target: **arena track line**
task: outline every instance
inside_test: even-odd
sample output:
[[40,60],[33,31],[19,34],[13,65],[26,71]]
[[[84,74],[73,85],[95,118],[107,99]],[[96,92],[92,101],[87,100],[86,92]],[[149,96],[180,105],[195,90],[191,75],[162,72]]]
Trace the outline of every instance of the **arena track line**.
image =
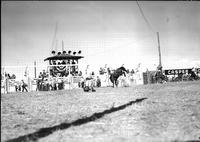
[[42,128],[37,131],[36,132],[21,136],[18,137],[13,139],[8,140],[5,142],[23,142],[36,141],[41,138],[45,137],[51,134],[56,131],[61,130],[67,129],[73,126],[77,126],[85,124],[90,122],[95,121],[99,119],[108,114],[125,109],[127,107],[135,103],[139,103],[148,98],[141,98],[139,99],[134,100],[136,101],[131,101],[123,105],[121,105],[117,107],[112,107],[109,109],[105,110],[101,112],[95,113],[92,115],[88,117],[83,117],[74,121],[73,121],[70,123],[62,123],[58,125],[52,126],[53,127]]

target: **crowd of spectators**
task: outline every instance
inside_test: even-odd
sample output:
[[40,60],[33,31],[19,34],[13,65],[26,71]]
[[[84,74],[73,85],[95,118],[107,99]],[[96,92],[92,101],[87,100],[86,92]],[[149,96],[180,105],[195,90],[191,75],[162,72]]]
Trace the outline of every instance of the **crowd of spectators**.
[[4,77],[8,79],[16,79],[16,75],[14,74],[10,75],[10,73],[5,73],[5,77],[2,73],[1,76],[1,80],[5,79],[4,78]]
[[22,81],[20,82],[15,81],[14,85],[15,87],[15,91],[18,92],[24,92],[24,91],[28,92],[27,86],[28,87],[27,83],[24,82],[24,80],[20,80]]

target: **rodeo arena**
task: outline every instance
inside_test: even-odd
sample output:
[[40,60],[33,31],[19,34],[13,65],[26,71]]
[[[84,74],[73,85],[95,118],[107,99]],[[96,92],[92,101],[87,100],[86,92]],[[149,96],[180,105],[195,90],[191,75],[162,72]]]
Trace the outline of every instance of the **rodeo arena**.
[[[122,139],[130,141],[134,140],[139,141],[177,141],[187,140],[200,140],[200,129],[200,117],[198,103],[200,102],[199,91],[200,68],[163,69],[161,62],[160,46],[158,43],[159,55],[159,64],[155,70],[140,71],[141,63],[139,63],[135,69],[127,69],[124,65],[119,65],[119,68],[113,69],[105,63],[105,67],[100,67],[98,72],[91,71],[88,64],[85,70],[80,70],[79,65],[84,57],[82,51],[75,52],[62,50],[57,52],[52,49],[50,57],[44,58],[44,62],[48,64],[47,66],[37,66],[36,62],[31,66],[1,66],[1,100],[2,136],[2,140],[8,140],[5,142],[25,142],[41,140],[42,141],[93,141],[113,141]],[[83,128],[79,130],[78,126]]]
[[[114,70],[107,67],[107,63],[104,67],[100,67],[99,72],[95,73],[94,71],[90,72],[87,71],[89,64],[84,71],[79,70],[79,60],[85,57],[80,55],[82,51],[78,51],[76,56],[76,52],[70,53],[73,51],[62,51],[56,53],[53,49],[52,56],[46,58],[43,60],[49,64],[42,70],[40,65],[38,68],[35,61],[33,66],[24,66],[20,67],[8,66],[1,66],[1,92],[4,93],[38,91],[50,91],[57,90],[70,89],[83,88],[84,91],[95,91],[94,87],[125,86],[125,87],[144,84],[164,83],[169,82],[173,82],[188,81],[199,80],[200,76],[200,68],[195,68],[173,69],[169,69],[163,70],[161,64],[155,70],[151,71],[141,72],[140,67],[141,63],[139,63],[137,68],[133,69],[126,69],[124,67],[119,65],[118,69]],[[11,73],[6,70],[12,70],[17,71],[21,70],[21,79],[15,75],[15,73]],[[41,71],[37,76],[37,68],[41,69]],[[116,82],[115,79],[115,75],[113,79],[113,74],[116,74]],[[31,71],[34,76],[29,75]],[[125,69],[121,70],[121,67]]]
[[[200,135],[199,131],[200,125],[200,116],[198,107],[196,103],[200,102],[199,97],[199,90],[200,68],[164,69],[162,67],[161,60],[159,60],[159,66],[154,70],[147,70],[144,72],[140,71],[141,63],[134,69],[128,69],[123,65],[119,65],[119,68],[113,69],[106,64],[104,67],[100,67],[98,72],[88,71],[89,64],[84,71],[79,69],[79,65],[84,57],[82,51],[75,52],[62,50],[58,52],[53,50],[50,57],[44,58],[44,62],[47,62],[48,66],[38,66],[35,61],[33,66],[21,66],[17,67],[17,71],[21,70],[21,76],[15,75],[16,67],[10,66],[1,66],[1,73],[2,121],[2,140],[8,140],[5,142],[25,142],[41,140],[42,141],[87,141],[91,140],[104,141],[109,141],[118,140],[122,138],[131,141],[136,138],[136,141],[172,141],[193,140],[200,139]],[[191,110],[184,105],[189,105],[193,109],[192,117],[188,114]],[[162,136],[154,137],[155,133]],[[118,116],[111,116],[122,113],[124,113]],[[83,127],[80,131],[77,127]]]
[[[77,52],[67,51],[57,52],[53,50],[50,57],[44,58],[44,62],[48,62],[48,66],[37,66],[36,61],[33,66],[24,66],[20,67],[22,72],[20,78],[13,72],[7,72],[12,70],[16,71],[16,67],[10,66],[1,66],[1,84],[2,110],[2,130],[3,140],[8,140],[5,142],[25,142],[41,140],[42,141],[87,141],[91,140],[106,141],[118,140],[122,138],[131,141],[133,140],[140,141],[172,141],[193,140],[200,139],[199,130],[200,126],[199,124],[200,116],[198,107],[196,108],[195,101],[200,102],[199,97],[199,91],[200,68],[167,69],[163,69],[161,64],[154,70],[147,70],[144,72],[140,71],[141,63],[134,69],[126,69],[123,64],[114,70],[107,65],[99,68],[99,72],[88,71],[89,64],[84,71],[79,70],[79,64],[83,58],[81,50]],[[194,110],[191,122],[188,108],[184,105],[190,105]],[[80,126],[83,125],[82,130],[76,130],[75,126]],[[115,114],[123,113],[118,116],[111,116]],[[155,133],[162,136],[154,137]],[[188,91],[195,92],[189,94]],[[67,123],[65,119],[69,119]],[[62,133],[65,129],[66,133]],[[69,127],[74,126],[74,129]],[[126,114],[122,112],[127,111]]]
[[[200,28],[193,27],[187,23],[180,23],[174,20],[184,21],[186,17],[194,18],[193,22],[197,25],[199,21],[195,16],[199,16],[198,11],[187,3],[178,3],[174,8],[175,2],[168,6],[169,10],[159,2],[152,3],[152,5],[145,5],[153,12],[148,14],[157,20],[153,23],[168,23],[164,26],[161,24],[157,31],[150,29],[153,34],[146,34],[147,29],[141,26],[142,21],[146,23],[148,28],[151,27],[140,6],[138,1],[136,0],[135,5],[137,9],[134,12],[134,7],[128,10],[129,2],[117,2],[105,4],[106,10],[104,11],[103,6],[104,2],[80,2],[76,3],[70,2],[59,3],[31,2],[30,4],[21,2],[4,3],[2,11],[6,13],[11,5],[11,12],[4,16],[5,22],[2,27],[8,29],[4,29],[2,45],[6,59],[5,66],[1,66],[1,141],[4,142],[200,142],[200,67],[199,56],[186,55],[193,45],[195,50],[189,53],[198,55],[200,37],[199,39],[199,33],[189,34],[183,32],[197,30]],[[56,20],[52,18],[61,18],[64,24],[71,25],[64,30],[61,35],[65,35],[67,29],[69,33],[67,37],[57,38],[57,24],[53,38],[53,42],[51,49],[47,49],[49,41],[48,37],[53,24],[47,20]],[[182,69],[172,63],[167,59],[175,56],[180,53],[185,53],[176,59],[194,60],[194,64],[185,64]],[[163,28],[168,39],[162,38],[165,50],[164,55],[166,60],[162,60],[161,52],[162,44],[160,46],[159,31],[162,37]],[[13,55],[18,53],[25,54],[23,49],[28,50],[34,48],[35,55],[27,59],[33,50],[28,51],[25,57],[15,56],[11,59]],[[67,39],[69,44],[64,49],[64,41],[62,41],[62,46],[57,46],[57,39]],[[138,10],[138,15],[133,15],[131,24],[126,27],[126,25],[131,20],[125,16],[131,15]],[[19,60],[24,58],[28,61],[23,61],[23,65],[7,66],[9,64],[17,64]],[[94,27],[89,25],[90,30],[84,29],[90,20],[94,20],[91,25],[96,24]],[[153,17],[160,14],[159,10],[165,16],[170,16],[162,19]],[[181,7],[177,15],[169,12]],[[94,58],[89,54],[90,46],[95,54]],[[116,38],[109,35],[112,32],[118,32]],[[127,49],[131,51],[129,57],[122,53],[128,53]],[[187,48],[187,51],[174,53],[177,50],[183,50]],[[129,29],[127,30],[119,30],[117,26]],[[121,50],[112,56],[117,49],[117,45]],[[107,12],[110,17],[114,16],[114,20],[107,18]],[[127,41],[138,42],[131,45]],[[105,53],[102,57],[100,53],[101,49]],[[15,15],[14,6],[19,13]],[[86,43],[78,45],[79,41],[83,41]],[[156,42],[155,47],[153,39],[155,35]],[[10,49],[15,49],[10,56]],[[38,27],[30,28],[37,23]],[[166,58],[166,52],[171,55]],[[120,59],[120,64],[114,59]],[[177,28],[182,25],[185,29]],[[86,18],[80,14],[87,14]],[[127,32],[127,34],[123,37],[123,32]],[[24,40],[31,40],[31,44]],[[113,52],[107,54],[108,49]],[[178,38],[173,38],[175,33]],[[102,64],[95,63],[99,60]],[[172,31],[176,28],[180,31]],[[103,44],[109,41],[109,45]],[[178,44],[180,47],[174,50]],[[128,66],[128,62],[134,66]],[[24,18],[27,13],[31,14]],[[35,12],[24,12],[31,10]],[[54,12],[59,14],[53,16]],[[137,21],[140,17],[141,23]],[[42,41],[46,35],[45,42]],[[64,13],[58,10],[63,9]],[[148,64],[144,65],[147,59]],[[158,11],[154,10],[154,5]],[[111,10],[115,8],[117,12]],[[191,15],[187,16],[187,11]],[[73,16],[68,18],[68,14]],[[22,16],[23,18],[19,18],[16,16]],[[14,33],[13,29],[18,29]],[[22,33],[26,35],[20,37]],[[108,38],[104,37],[108,33]],[[58,51],[57,47],[62,47]],[[24,29],[21,33],[20,28]],[[26,9],[23,12],[22,7]],[[18,22],[12,22],[13,19]],[[187,41],[188,37],[192,39]],[[123,42],[124,45],[118,45]],[[133,60],[138,58],[137,62]],[[179,5],[183,4],[184,8]],[[195,13],[191,12],[195,9]],[[37,54],[41,51],[41,55]],[[110,58],[110,62],[106,57]],[[14,27],[18,24],[19,27]],[[190,45],[193,42],[197,43]],[[167,62],[170,63],[167,67]],[[124,38],[125,40],[119,41]],[[187,44],[182,48],[185,43]]]

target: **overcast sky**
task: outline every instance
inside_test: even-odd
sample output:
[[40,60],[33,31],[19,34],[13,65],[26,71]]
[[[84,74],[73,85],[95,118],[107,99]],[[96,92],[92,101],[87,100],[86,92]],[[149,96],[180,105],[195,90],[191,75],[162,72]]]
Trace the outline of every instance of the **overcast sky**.
[[91,68],[98,69],[106,64],[114,68],[124,64],[128,68],[135,68],[138,63],[142,63],[145,68],[153,69],[158,63],[158,46],[156,32],[158,31],[160,35],[160,42],[162,58],[162,63],[164,68],[187,68],[193,66],[200,66],[200,2],[152,1],[148,2],[142,1],[138,1],[141,7],[145,16],[152,27],[152,30],[145,21],[137,5],[136,1],[63,1],[55,2],[57,1],[36,1],[32,2],[24,1],[20,2],[16,1],[3,1],[1,8],[1,59],[2,65],[32,65],[35,60],[39,65],[44,63],[44,58],[48,57],[52,48],[53,37],[55,33],[56,21],[58,24],[58,29],[56,33],[56,38],[58,41],[58,50],[61,50],[61,44],[63,39],[65,50],[81,50],[84,57],[80,62],[82,68],[89,64]]

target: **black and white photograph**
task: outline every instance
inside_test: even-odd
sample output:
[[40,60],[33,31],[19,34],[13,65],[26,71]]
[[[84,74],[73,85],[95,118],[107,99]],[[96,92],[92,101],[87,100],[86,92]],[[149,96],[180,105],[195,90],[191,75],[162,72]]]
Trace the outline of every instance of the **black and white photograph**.
[[135,0],[133,1],[1,1],[1,142],[8,142],[195,142],[200,141],[200,1],[145,1]]

